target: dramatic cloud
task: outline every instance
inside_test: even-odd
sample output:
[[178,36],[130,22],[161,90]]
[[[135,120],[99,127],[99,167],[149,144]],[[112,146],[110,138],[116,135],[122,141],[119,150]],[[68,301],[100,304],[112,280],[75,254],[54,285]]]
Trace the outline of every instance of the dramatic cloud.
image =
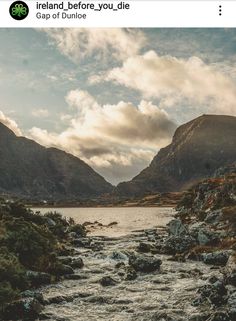
[[223,73],[219,71],[213,66],[205,64],[202,60],[196,57],[192,57],[188,59],[180,59],[170,56],[159,56],[155,51],[150,51],[142,55],[138,55],[130,57],[124,62],[122,67],[115,68],[109,71],[104,75],[90,78],[91,82],[111,81],[139,91],[147,98],[153,97],[154,98],[172,100],[172,104],[176,101],[186,98],[200,104],[205,104],[211,107],[207,111],[222,112],[232,114],[236,113],[235,103],[236,99],[236,85],[232,80]]
[[[116,183],[122,179],[127,179],[138,173],[142,169],[147,166],[158,149],[169,143],[176,126],[170,119],[167,113],[151,103],[143,100],[138,106],[122,101],[115,105],[99,105],[95,99],[88,92],[79,90],[73,90],[68,93],[66,100],[69,105],[74,108],[75,113],[74,117],[63,115],[63,119],[69,124],[68,128],[59,134],[49,132],[35,127],[30,130],[30,137],[36,140],[43,145],[59,147],[83,159],[106,177]],[[122,169],[124,171],[121,176]]]
[[21,136],[22,134],[22,133],[17,124],[15,121],[8,117],[1,111],[0,112],[0,122],[2,123],[13,131],[17,136]]
[[105,29],[99,28],[100,29],[91,28],[87,29],[83,28],[79,29],[72,28],[74,29],[44,29],[47,33],[55,42],[61,52],[72,60],[77,63],[86,57],[96,54],[97,58],[107,56],[112,56],[119,60],[121,60],[138,53],[138,52],[145,42],[145,35],[140,31],[132,29],[118,29],[114,28],[110,29]]

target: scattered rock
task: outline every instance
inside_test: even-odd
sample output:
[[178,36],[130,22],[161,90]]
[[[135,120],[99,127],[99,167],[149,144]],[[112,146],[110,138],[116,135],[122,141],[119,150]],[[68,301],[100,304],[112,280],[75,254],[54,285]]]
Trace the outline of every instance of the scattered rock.
[[32,285],[30,286],[36,287],[44,285],[52,283],[51,282],[51,275],[47,273],[41,272],[32,271],[28,270],[26,273],[26,277],[30,283]]
[[70,265],[72,261],[72,258],[70,256],[66,256],[64,257],[58,257],[58,259],[61,263],[66,265]]
[[125,263],[123,262],[118,262],[115,266],[115,268],[119,269],[120,268],[124,268],[125,267]]
[[27,291],[21,292],[21,298],[34,298],[39,301],[40,304],[44,305],[45,301],[43,296],[41,292],[29,290],[25,290]]
[[55,275],[58,276],[62,276],[70,274],[74,274],[74,271],[72,267],[68,265],[60,264],[56,264],[51,270],[50,272]]
[[125,280],[129,281],[134,280],[137,278],[137,274],[134,268],[133,268],[129,266],[127,267],[126,268],[126,273]]
[[4,320],[21,320],[19,319],[28,320],[36,320],[43,309],[43,307],[38,300],[33,297],[26,297],[28,298],[23,298],[13,302],[7,306],[4,312]]
[[204,253],[202,254],[202,258],[204,263],[209,264],[220,266],[225,266],[227,263],[229,256],[229,255],[228,251],[215,251],[217,252],[208,253]]
[[187,236],[187,235],[182,237],[174,236],[173,236],[166,238],[162,247],[162,249],[163,253],[168,254],[172,254],[172,255],[184,253],[189,251],[196,243],[196,242],[191,236]]
[[143,242],[140,242],[138,247],[137,250],[137,251],[142,253],[146,253],[150,252],[152,248],[151,244]]
[[111,227],[118,224],[119,223],[115,221],[110,223],[106,226]]
[[129,261],[130,266],[132,266],[136,272],[137,271],[147,273],[153,272],[160,269],[160,264],[161,266],[162,262],[160,259],[153,256],[142,255],[138,254],[139,255],[134,255],[130,256]]
[[222,210],[220,209],[221,210],[217,210],[209,212],[206,217],[204,221],[209,224],[217,224],[219,223],[222,216]]
[[197,238],[200,245],[208,245],[217,244],[219,241],[219,237],[218,233],[211,231],[207,229],[199,229]]
[[78,257],[74,259],[73,259],[71,263],[69,265],[73,268],[77,269],[78,268],[82,268],[84,265],[82,258]]
[[110,256],[111,259],[119,261],[128,261],[128,256],[124,253],[120,251],[113,251],[111,255]]
[[117,281],[112,278],[113,277],[107,276],[103,276],[105,277],[102,277],[99,281],[100,284],[105,287],[108,286],[113,286],[117,285]]
[[223,283],[224,282],[218,281],[214,282],[216,283],[211,284],[207,284],[201,287],[198,291],[200,294],[200,296],[194,301],[194,305],[199,305],[205,302],[210,302],[215,306],[217,307],[222,305],[222,304],[226,303],[227,299],[227,289]]
[[168,231],[171,236],[183,236],[187,234],[188,232],[187,228],[186,227],[182,222],[180,219],[174,219],[170,221],[167,226],[168,226]]

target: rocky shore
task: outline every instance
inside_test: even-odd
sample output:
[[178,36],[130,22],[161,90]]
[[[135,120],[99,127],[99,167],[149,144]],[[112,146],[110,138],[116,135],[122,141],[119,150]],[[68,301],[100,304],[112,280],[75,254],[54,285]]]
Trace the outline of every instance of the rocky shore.
[[[17,272],[3,261],[0,272],[1,282],[0,295],[2,306],[2,320],[30,320],[75,321],[108,320],[121,321],[125,320],[136,321],[236,321],[236,174],[235,165],[217,172],[215,177],[201,182],[186,193],[178,205],[176,217],[165,227],[153,227],[153,229],[134,231],[129,235],[121,237],[89,236],[85,231],[97,224],[86,222],[85,227],[63,219],[60,215],[51,213],[43,217],[24,210],[6,211],[1,229],[4,235],[7,226],[8,233],[1,237],[1,252],[8,246],[8,254],[2,258],[11,262]],[[24,244],[35,244],[34,248],[29,247],[32,253],[37,250],[37,256],[29,263],[24,260],[27,256],[18,249],[22,249],[22,238],[17,234],[13,250],[9,244],[9,227],[6,223],[6,216],[14,213],[14,225],[26,227],[26,223],[33,226],[40,234],[55,237],[47,245],[32,232]],[[38,242],[47,252],[47,261],[36,246]],[[24,278],[26,284],[20,284]],[[14,234],[19,230],[14,228]]]

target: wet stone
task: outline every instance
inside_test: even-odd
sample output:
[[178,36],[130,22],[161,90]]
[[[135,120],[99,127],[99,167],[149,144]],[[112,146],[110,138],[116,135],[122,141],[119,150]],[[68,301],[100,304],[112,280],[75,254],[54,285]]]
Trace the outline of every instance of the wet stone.
[[136,271],[147,273],[153,272],[160,269],[160,267],[162,263],[161,259],[157,258],[153,256],[141,255],[137,255],[133,254],[129,259],[129,263],[134,269]]
[[117,285],[117,281],[112,278],[113,277],[108,276],[104,276],[103,278],[99,280],[99,282],[102,286],[106,287],[107,286],[113,286]]
[[210,253],[206,253],[202,254],[202,258],[204,262],[204,263],[209,264],[220,266],[225,266],[229,258],[229,253],[226,251],[215,251],[217,252]]

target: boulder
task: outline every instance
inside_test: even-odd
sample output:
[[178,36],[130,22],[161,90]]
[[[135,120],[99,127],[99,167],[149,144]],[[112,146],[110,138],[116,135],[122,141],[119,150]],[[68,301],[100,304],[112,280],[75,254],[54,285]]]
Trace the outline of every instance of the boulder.
[[197,239],[199,230],[202,229],[206,228],[207,226],[208,225],[204,222],[196,222],[190,225],[189,226],[189,234],[190,234],[192,238]]
[[201,255],[204,263],[209,264],[220,266],[224,266],[226,265],[229,258],[229,252],[227,251],[215,251],[217,252],[208,253],[204,253]]
[[99,282],[100,284],[105,287],[106,286],[115,286],[117,283],[118,282],[111,277],[109,276],[105,276],[103,277],[99,280]]
[[222,216],[222,210],[220,209],[221,210],[210,211],[207,215],[204,221],[209,224],[211,224],[215,225],[219,223]]
[[42,272],[38,272],[29,270],[26,273],[26,277],[29,282],[30,282],[31,286],[36,287],[44,285],[52,283],[51,282],[51,275],[47,273]]
[[115,264],[115,268],[117,269],[124,268],[125,267],[125,263],[123,262],[119,262]]
[[198,292],[200,295],[195,301],[195,303],[199,303],[200,304],[205,302],[209,302],[213,304],[213,305],[217,307],[222,305],[222,304],[226,303],[227,299],[227,289],[223,283],[223,282],[219,281],[219,280],[212,284],[207,284],[199,288]]
[[217,232],[211,231],[207,229],[199,229],[197,237],[198,242],[200,245],[204,245],[217,244],[215,243],[219,242],[219,237]]
[[43,309],[43,307],[38,300],[33,297],[26,297],[28,298],[23,298],[13,302],[7,306],[4,312],[4,320],[36,320]]
[[188,232],[188,231],[186,227],[182,222],[180,219],[172,219],[168,224],[168,231],[170,235],[175,236],[183,236],[187,234]]
[[110,254],[110,258],[113,260],[120,261],[128,261],[128,256],[124,253],[120,251],[116,250],[117,251],[113,251],[111,255]]
[[153,256],[142,255],[138,254],[140,255],[131,255],[129,258],[129,265],[136,271],[147,273],[149,273],[160,269],[160,266],[162,263],[161,259],[157,258]]
[[195,245],[196,245],[196,241],[190,236],[186,235],[182,237],[176,236],[171,236],[165,239],[164,243],[162,246],[162,252],[166,254],[170,254],[172,255],[179,254],[187,252]]
[[64,257],[57,257],[57,258],[62,264],[69,265],[72,263],[72,257],[66,256]]
[[138,246],[137,251],[143,253],[147,253],[151,251],[152,247],[152,245],[148,243],[142,242],[140,242]]
[[51,270],[50,272],[55,275],[58,276],[62,276],[70,274],[74,274],[74,271],[72,267],[68,265],[60,264],[56,264]]
[[39,303],[43,305],[45,302],[43,295],[41,292],[29,290],[25,290],[27,291],[21,292],[20,296],[22,297],[20,298],[34,298],[39,301]]
[[126,266],[126,271],[125,280],[129,281],[132,280],[136,279],[137,278],[137,274],[135,270],[135,269],[130,266],[128,266],[127,268]]
[[71,267],[76,269],[78,268],[82,268],[84,265],[82,258],[78,257],[74,259],[73,259],[71,263],[70,264]]

